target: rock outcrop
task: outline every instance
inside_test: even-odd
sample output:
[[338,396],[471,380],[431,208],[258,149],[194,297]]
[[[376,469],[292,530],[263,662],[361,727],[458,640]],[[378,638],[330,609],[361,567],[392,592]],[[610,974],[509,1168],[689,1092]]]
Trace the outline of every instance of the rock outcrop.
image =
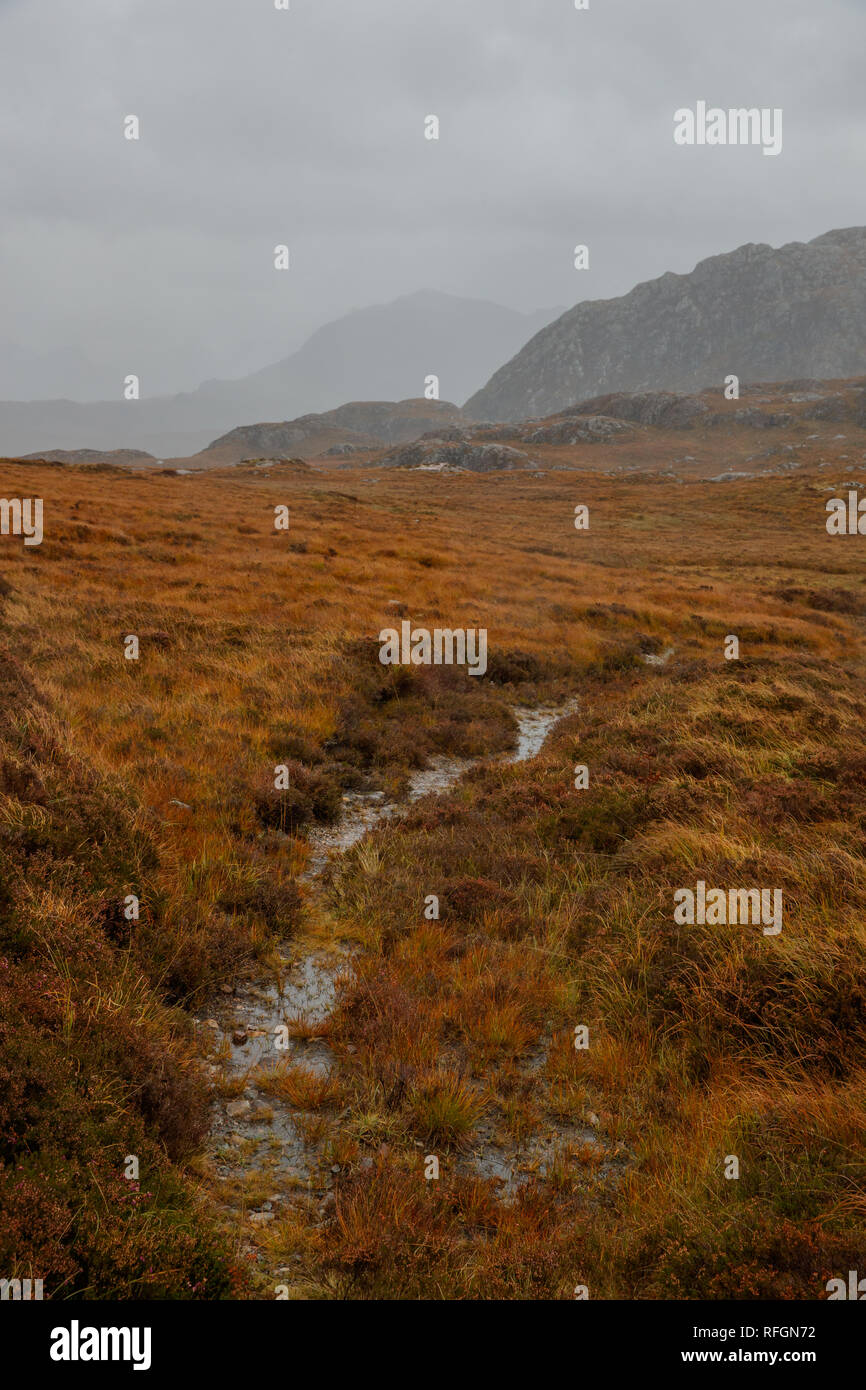
[[414,443],[389,450],[376,459],[376,467],[411,468],[432,471],[458,471],[489,472],[537,467],[537,463],[521,450],[498,443],[474,443],[468,440],[453,442],[436,438],[425,438]]
[[866,227],[830,231],[808,243],[793,242],[780,248],[752,244],[700,262],[690,274],[666,274],[616,299],[581,303],[535,335],[463,408],[468,415],[483,420],[511,420],[549,415],[604,392],[693,391],[721,383],[732,373],[743,383],[807,377],[828,379],[858,376],[866,370]]

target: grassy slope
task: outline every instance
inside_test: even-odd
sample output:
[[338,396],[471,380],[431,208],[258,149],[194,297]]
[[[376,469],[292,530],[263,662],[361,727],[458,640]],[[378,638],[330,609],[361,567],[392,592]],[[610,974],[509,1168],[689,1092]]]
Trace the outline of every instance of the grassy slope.
[[[331,1217],[277,1222],[267,1236],[279,1253],[302,1255],[300,1289],[374,1296],[566,1296],[581,1281],[597,1296],[814,1296],[862,1255],[864,970],[862,912],[862,570],[857,539],[826,537],[823,474],[724,486],[624,483],[583,475],[472,477],[234,474],[173,478],[8,465],[2,493],[46,498],[46,542],[35,551],[6,540],[4,639],[15,660],[35,672],[47,705],[28,699],[26,720],[49,720],[64,749],[6,723],[4,959],[13,961],[3,1181],[10,1211],[30,1183],[50,1182],[57,1229],[9,1247],[22,1272],[42,1273],[51,1250],[58,1285],[131,1290],[138,1235],[121,1199],[86,1184],[77,1227],[69,1234],[70,1187],[98,1153],[117,1184],[118,1155],[142,1151],[167,1185],[152,1197],[160,1231],[182,1220],[190,1245],[183,1270],[159,1264],[153,1291],[227,1292],[231,1273],[210,1249],[183,1174],[187,1148],[171,1135],[175,1105],[203,1114],[173,1002],[192,1003],[283,934],[327,929],[302,919],[293,879],[304,858],[303,825],[335,814],[340,789],[371,781],[394,788],[433,751],[486,752],[510,742],[509,700],[579,693],[583,704],[536,763],[475,773],[447,805],[424,808],[354,852],[331,890],[336,929],[365,941],[358,979],[333,1023],[341,1076],[321,1102],[339,1128],[343,1168]],[[457,1162],[481,1115],[511,1141],[589,1114],[617,1159],[612,1177],[583,1150],[506,1207]],[[382,671],[365,639],[398,620],[391,599],[426,626],[486,625],[495,658],[488,681]],[[702,876],[710,883],[782,887],[786,926],[778,939],[751,928],[675,928],[671,893]],[[70,1101],[66,1149],[20,1135],[30,1051],[52,1085],[31,1090],[34,1134]],[[112,939],[113,902],[140,884],[144,911],[130,942]],[[89,1263],[89,1213],[110,1209],[117,1226],[110,1259]],[[282,800],[269,791],[274,763],[290,762],[294,792]],[[141,1102],[156,1053],[165,1115]],[[640,654],[672,645],[677,653],[661,671],[646,667]],[[292,504],[290,535],[273,532],[273,505]],[[576,1022],[590,1025],[591,1049],[577,1054],[570,1037]],[[423,1153],[441,1155],[441,1181],[423,1182]],[[33,801],[18,764],[33,768],[47,790]],[[122,660],[127,632],[143,639],[140,663]],[[424,894],[441,895],[441,921],[422,919]],[[590,532],[572,529],[577,501],[591,505]],[[590,765],[590,790],[572,789],[573,763]],[[723,638],[740,636],[742,660],[723,661]],[[725,1181],[722,1161],[738,1154],[742,1178]],[[82,827],[69,839],[58,831],[72,808]]]
[[[45,695],[8,647],[0,653],[0,1208],[0,1265],[8,1278],[42,1278],[50,1296],[211,1297],[232,1288],[232,1271],[203,1217],[196,1192],[176,1166],[194,1151],[206,1132],[208,1105],[183,1016],[162,1006],[146,960],[146,937],[159,926],[153,877],[157,862],[155,841],[128,787],[100,773],[73,747]],[[131,892],[148,904],[138,924],[126,920],[123,902]],[[131,1155],[139,1162],[137,1174],[127,1166]]]

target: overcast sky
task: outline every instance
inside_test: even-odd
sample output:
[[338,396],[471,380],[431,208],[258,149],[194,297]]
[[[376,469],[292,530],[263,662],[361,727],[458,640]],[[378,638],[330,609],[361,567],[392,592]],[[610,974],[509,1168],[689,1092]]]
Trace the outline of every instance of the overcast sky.
[[[262,0],[0,0],[0,298],[0,396],[99,396],[103,380],[137,371],[155,392],[188,389],[213,375],[242,375],[287,354],[318,326],[352,309],[427,287],[529,310],[624,293],[637,282],[751,241],[807,240],[831,228],[866,223],[866,0],[590,0],[589,12],[575,11],[574,0],[293,0],[287,13]],[[673,111],[702,99],[719,106],[782,107],[782,155],[766,158],[758,148],[682,148],[673,143]],[[293,267],[285,274],[272,268],[275,243],[289,244]],[[573,269],[575,243],[590,247],[590,271]],[[124,116],[140,117],[141,141],[123,139]],[[440,118],[439,142],[424,139],[424,117]]]

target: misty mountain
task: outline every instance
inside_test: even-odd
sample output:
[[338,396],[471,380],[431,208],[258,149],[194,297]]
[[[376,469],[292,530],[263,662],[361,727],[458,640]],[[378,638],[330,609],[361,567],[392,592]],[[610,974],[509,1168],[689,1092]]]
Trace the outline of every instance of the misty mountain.
[[68,400],[0,402],[0,453],[10,455],[57,449],[103,449],[138,448],[163,457],[188,455],[203,449],[217,434],[251,422],[291,420],[301,415],[334,409],[347,401],[397,401],[424,395],[426,377],[438,376],[442,398],[460,401],[481,385],[496,366],[513,353],[558,310],[524,314],[487,301],[470,299],[424,290],[386,304],[359,310],[321,328],[296,352],[269,367],[238,380],[208,380],[193,392],[136,401],[122,400],[122,381],[118,386],[119,400],[81,403]]
[[866,227],[830,231],[808,243],[792,242],[776,250],[765,244],[747,244],[732,252],[701,261],[690,274],[667,273],[616,299],[582,302],[539,332],[464,405],[466,414],[477,419],[508,420],[551,414],[586,398],[613,391],[698,390],[734,374],[743,382],[852,377],[866,371]]
[[524,314],[487,301],[466,299],[431,291],[421,291],[386,304],[357,311],[316,331],[297,352],[241,380],[205,382],[195,395],[232,402],[262,420],[277,401],[294,415],[324,412],[348,401],[390,401],[421,397],[428,374],[439,377],[440,398],[461,402],[481,385],[490,369],[553,317],[555,310]]

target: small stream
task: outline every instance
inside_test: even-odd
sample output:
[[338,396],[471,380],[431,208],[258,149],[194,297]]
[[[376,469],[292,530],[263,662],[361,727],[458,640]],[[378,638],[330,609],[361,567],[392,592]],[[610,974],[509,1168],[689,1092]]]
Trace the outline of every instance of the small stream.
[[[345,947],[299,955],[296,943],[286,943],[276,970],[265,980],[238,983],[231,995],[221,995],[211,1002],[209,1016],[196,1022],[210,1034],[213,1047],[211,1070],[218,1094],[208,1156],[219,1178],[241,1181],[252,1173],[275,1189],[258,1209],[247,1213],[252,1224],[266,1225],[274,1219],[294,1188],[306,1188],[318,1200],[326,1199],[334,1177],[322,1169],[321,1148],[309,1117],[274,1091],[274,1081],[287,1066],[326,1079],[337,1060],[320,1035],[333,1007],[340,978],[351,971],[351,951]],[[518,731],[515,747],[505,754],[469,759],[439,755],[411,775],[405,800],[389,801],[383,792],[347,792],[343,798],[343,813],[333,827],[317,827],[309,836],[310,852],[302,880],[313,884],[326,866],[383,821],[398,818],[421,797],[444,794],[471,768],[481,764],[513,764],[537,756],[553,726],[578,708],[574,698],[559,707],[515,708]],[[520,1179],[515,1167],[487,1141],[476,1155],[475,1169],[481,1176],[498,1176],[508,1191]],[[542,1153],[522,1155],[525,1171],[538,1166]],[[590,1143],[594,1137],[589,1131],[579,1137]]]
[[515,763],[530,759],[539,753],[552,727],[577,709],[577,700],[572,700],[560,707],[518,708],[513,710],[518,726],[516,746],[505,754],[466,759],[445,755],[435,755],[424,768],[410,774],[406,799],[400,802],[387,801],[383,792],[349,792],[343,796],[343,812],[336,824],[329,827],[316,827],[309,835],[310,855],[302,879],[307,882],[317,877],[331,858],[346,851],[380,822],[400,816],[412,804],[424,796],[445,793],[470,769],[480,764]]

